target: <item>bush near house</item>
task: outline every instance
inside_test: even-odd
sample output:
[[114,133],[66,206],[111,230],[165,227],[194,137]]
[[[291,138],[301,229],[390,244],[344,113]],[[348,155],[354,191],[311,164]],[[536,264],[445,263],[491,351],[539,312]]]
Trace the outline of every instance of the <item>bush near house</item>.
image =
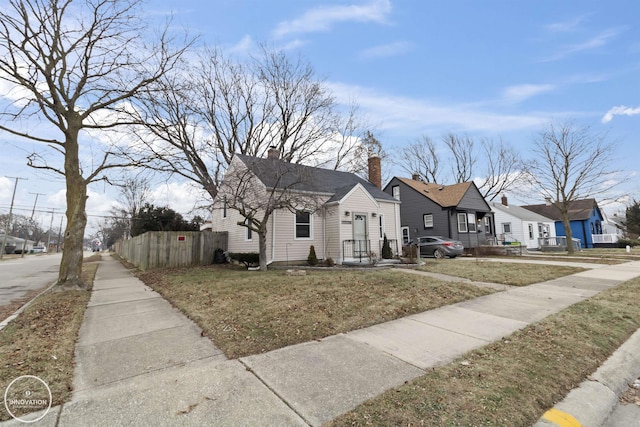
[[312,266],[316,266],[318,263],[318,259],[316,255],[315,249],[313,245],[310,246],[309,254],[307,259],[307,263]]
[[254,266],[259,264],[259,254],[255,252],[250,252],[248,253],[229,253],[229,258],[243,264],[247,267]]
[[389,259],[393,258],[393,254],[385,232],[384,237],[382,249],[382,254],[381,254],[383,259]]

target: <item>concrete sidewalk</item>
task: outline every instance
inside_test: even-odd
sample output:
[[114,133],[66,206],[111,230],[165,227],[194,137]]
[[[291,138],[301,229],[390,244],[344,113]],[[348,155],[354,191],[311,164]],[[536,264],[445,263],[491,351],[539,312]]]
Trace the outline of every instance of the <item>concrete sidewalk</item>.
[[498,340],[527,325],[640,274],[640,262],[601,267],[566,277],[524,287],[516,288],[359,330],[235,360],[227,360],[209,340],[200,336],[199,328],[112,259],[107,257],[100,266],[77,346],[77,364],[73,401],[52,410],[43,420],[44,425],[75,426],[98,425],[230,425],[321,425],[391,388],[422,375],[433,366],[447,363],[468,351]]

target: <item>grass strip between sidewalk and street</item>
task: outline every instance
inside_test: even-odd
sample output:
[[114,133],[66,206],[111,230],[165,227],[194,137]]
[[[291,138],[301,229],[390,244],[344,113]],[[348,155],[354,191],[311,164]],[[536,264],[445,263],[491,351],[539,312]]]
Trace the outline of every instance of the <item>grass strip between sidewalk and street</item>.
[[[75,347],[79,331],[90,296],[90,291],[64,291],[62,292],[47,292],[37,298],[0,332],[0,388],[3,392],[13,380],[23,375],[31,375],[39,377],[49,386],[52,396],[52,407],[67,402],[71,398],[74,367]],[[82,275],[83,281],[92,285],[98,267],[99,255],[84,259]],[[0,413],[0,421],[11,419],[3,404]]]
[[408,425],[425,426],[531,426],[550,408],[591,374],[640,327],[640,278],[636,278],[579,303],[496,342],[468,353],[449,364],[434,368],[425,375],[362,404],[354,410],[329,423],[331,427]]
[[466,278],[478,282],[488,282],[514,286],[523,286],[546,281],[584,271],[584,268],[557,265],[503,262],[482,260],[425,260],[425,264],[417,270]]
[[238,358],[361,328],[488,294],[495,291],[467,284],[444,282],[432,278],[385,270],[374,271],[350,270],[308,271],[305,276],[289,276],[282,270],[261,272],[241,270],[228,267],[209,266],[205,267],[160,270],[138,273],[139,278],[171,302],[200,326],[228,358]]

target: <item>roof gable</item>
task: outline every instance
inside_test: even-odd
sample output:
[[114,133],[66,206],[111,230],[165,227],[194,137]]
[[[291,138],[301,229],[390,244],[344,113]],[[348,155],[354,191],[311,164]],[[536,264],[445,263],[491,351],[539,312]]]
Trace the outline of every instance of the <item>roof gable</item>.
[[[595,199],[590,198],[586,199],[576,200],[569,202],[569,207],[568,212],[570,220],[576,220],[581,221],[588,220],[591,216],[594,210],[597,210],[598,214],[602,217],[600,213],[599,208]],[[554,203],[548,204],[526,205],[522,207],[554,220],[555,221],[562,221],[560,210]]]
[[[470,190],[475,190],[481,198],[482,198],[474,183],[470,182],[459,183],[450,185],[446,185],[431,183],[425,183],[421,181],[396,177],[396,179],[413,189],[423,196],[429,199],[442,207],[457,207],[463,200]],[[486,202],[482,199],[488,212],[490,209]]]
[[239,154],[234,155],[244,163],[247,167],[266,187],[331,195],[331,201],[340,200],[359,183],[375,200],[385,200],[397,202],[393,197],[385,193],[370,182],[352,173],[302,165],[288,162],[278,159],[261,158]]
[[502,212],[509,214],[514,217],[524,221],[543,222],[554,222],[554,220],[550,218],[546,217],[535,212],[522,207],[509,204],[508,207],[498,202],[494,202],[490,204],[494,210]]

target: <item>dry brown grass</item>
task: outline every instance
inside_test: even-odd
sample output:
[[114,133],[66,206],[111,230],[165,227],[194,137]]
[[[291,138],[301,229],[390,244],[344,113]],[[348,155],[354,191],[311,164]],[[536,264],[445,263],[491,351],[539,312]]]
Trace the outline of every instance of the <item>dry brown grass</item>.
[[194,320],[228,357],[234,358],[255,354],[368,326],[494,292],[469,285],[444,282],[430,278],[389,271],[311,271],[305,276],[286,276],[284,271],[251,272],[213,266],[207,267],[158,271],[140,273],[139,277]]
[[586,270],[582,268],[537,264],[530,264],[477,260],[473,261],[467,260],[426,260],[425,265],[420,267],[419,270],[467,278],[474,281],[496,283],[514,286],[524,286],[549,280],[577,273]]
[[506,339],[471,352],[454,362],[437,368],[425,375],[397,389],[391,390],[330,423],[331,426],[386,426],[390,425],[441,426],[531,426],[545,412],[588,376],[640,326],[640,279],[635,279],[573,306],[515,333]]
[[[63,403],[71,397],[74,363],[75,346],[79,330],[90,295],[87,291],[65,291],[56,293],[47,293],[40,296],[0,332],[0,389],[4,391],[10,382],[21,375],[34,375],[45,381],[51,389],[53,406]],[[94,256],[84,260],[83,269],[83,281],[92,284],[98,267],[98,263],[92,262],[101,259]],[[0,413],[0,420],[7,420],[11,418],[3,404]]]

